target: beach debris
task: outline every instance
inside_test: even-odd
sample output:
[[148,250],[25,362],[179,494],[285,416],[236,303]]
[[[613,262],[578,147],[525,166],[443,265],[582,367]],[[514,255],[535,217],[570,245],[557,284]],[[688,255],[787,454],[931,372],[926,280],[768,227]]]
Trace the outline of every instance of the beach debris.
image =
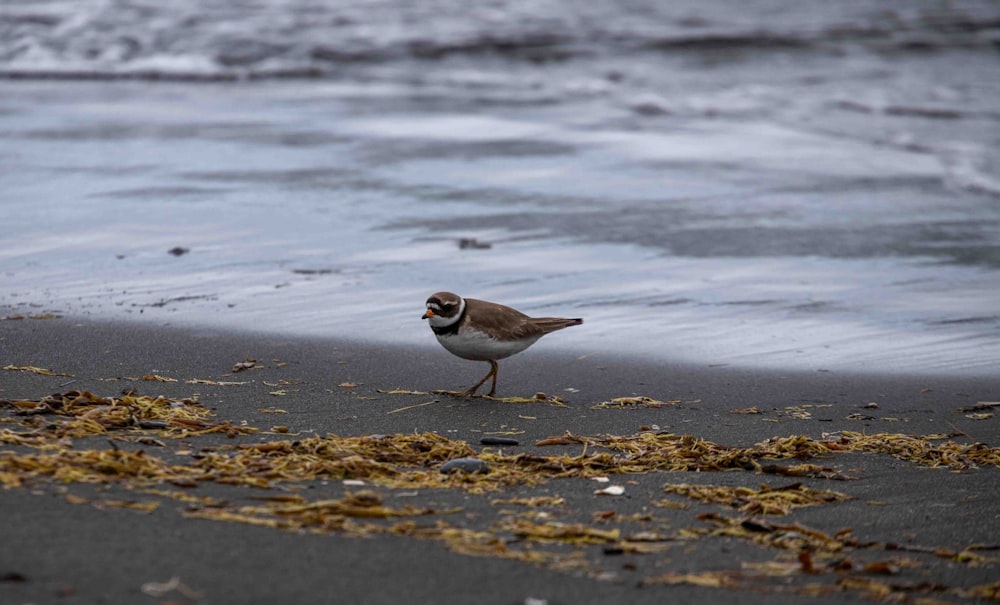
[[10,371],[15,371],[32,373],[47,376],[59,376],[72,377],[72,375],[64,373],[58,373],[46,368],[31,366],[22,366],[8,365],[3,367],[3,370]]
[[168,382],[178,382],[177,379],[167,377],[156,374],[148,374],[141,377],[140,380],[145,381]]
[[249,381],[219,381],[208,379],[190,379],[183,382],[186,384],[201,384],[219,386],[239,386],[249,384]]
[[471,237],[464,237],[458,239],[458,247],[463,250],[468,249],[488,249],[492,248],[492,244],[488,242],[483,242]]
[[143,429],[165,429],[169,427],[169,422],[161,420],[139,420],[138,423],[139,427]]
[[595,528],[579,523],[563,523],[559,522],[537,523],[523,519],[513,518],[506,518],[501,523],[502,529],[511,533],[521,539],[543,542],[562,542],[578,544],[602,544],[619,541],[622,533],[617,529],[610,530]]
[[995,414],[988,412],[979,412],[977,413],[971,413],[965,414],[965,417],[974,420],[986,420],[993,417]]
[[376,392],[381,394],[398,395],[417,395],[422,396],[429,395],[429,392],[412,390],[400,389],[385,390],[383,389],[376,389]]
[[490,504],[494,506],[505,505],[514,505],[528,507],[553,507],[565,504],[565,499],[558,496],[538,496],[534,497],[499,499],[490,500]]
[[626,397],[613,398],[609,401],[597,404],[591,407],[591,409],[625,408],[630,407],[642,407],[657,408],[675,405],[682,403],[681,400],[662,401],[646,396],[630,396]]
[[232,435],[253,433],[256,429],[234,425],[228,421],[216,422],[209,420],[212,412],[193,399],[174,399],[163,397],[143,396],[131,393],[116,397],[102,397],[88,391],[69,391],[62,394],[50,395],[38,400],[15,401],[10,404],[27,415],[40,415],[54,416],[42,430],[32,426],[29,431],[19,433],[7,430],[0,432],[0,443],[12,443],[40,446],[62,438],[77,438],[123,431],[154,430],[159,436],[175,438],[218,432]]
[[519,441],[513,438],[503,437],[487,436],[480,439],[480,445],[505,446],[519,446]]
[[508,397],[493,397],[486,395],[481,396],[482,399],[506,403],[544,403],[560,407],[567,407],[567,401],[557,395],[549,395],[539,392],[530,397],[520,397],[516,396]]
[[257,360],[252,358],[244,358],[244,360],[236,363],[232,368],[231,373],[237,373],[248,369],[252,369],[257,367]]
[[625,492],[625,487],[620,485],[610,485],[604,488],[596,490],[595,489],[593,493],[596,495],[617,496],[622,496]]
[[803,420],[812,419],[812,413],[806,408],[811,408],[811,405],[804,405],[800,406],[785,406],[785,414],[795,419]]
[[465,473],[485,473],[489,472],[490,468],[488,464],[482,460],[475,458],[460,458],[451,460],[442,465],[440,469],[441,473],[451,473],[457,471],[461,471]]
[[740,487],[709,485],[671,484],[664,485],[663,489],[668,493],[681,495],[704,502],[718,503],[737,508],[740,512],[751,515],[787,515],[794,509],[806,506],[811,506],[844,501],[851,499],[848,495],[828,490],[817,490],[806,487],[801,483],[794,483],[789,485],[775,488],[762,484],[759,489]]
[[986,410],[991,410],[995,409],[1000,408],[1000,402],[986,401],[978,401],[975,405],[959,409],[959,411],[964,412],[970,412]]
[[178,576],[174,576],[165,582],[147,582],[142,584],[140,588],[142,593],[155,598],[161,598],[175,591],[186,598],[193,600],[198,600],[202,598],[203,594],[184,584]]
[[[487,395],[477,395],[469,396],[465,392],[436,389],[430,393],[466,399],[480,399],[504,403],[546,403],[558,407],[568,407],[566,400],[557,395],[548,395],[544,393],[536,393],[531,397],[522,397],[518,396],[506,397],[495,397]],[[418,392],[405,392],[401,394],[426,394]]]
[[978,585],[966,590],[960,590],[955,591],[959,594],[970,598],[985,599],[996,601],[1000,600],[1000,582],[994,582],[992,583]]
[[574,445],[579,442],[571,436],[553,436],[538,441],[534,444],[537,446],[566,445]]
[[189,248],[178,246],[176,246],[166,251],[170,254],[177,257],[181,256],[190,252]]
[[866,415],[859,413],[852,413],[845,417],[845,419],[852,420],[859,420],[866,421],[873,420],[876,418],[873,416]]
[[864,409],[879,409],[880,407],[878,403],[876,402],[870,402],[861,407]]
[[764,474],[772,474],[790,477],[805,477],[844,481],[853,479],[851,477],[835,469],[814,464],[806,464],[788,465],[766,464],[762,465],[758,465],[757,471]]
[[[638,501],[642,509],[588,511],[554,492],[577,481],[576,498],[589,496],[586,480],[599,481],[598,495],[642,497],[643,491],[627,488],[629,477],[660,471],[683,472],[738,471],[725,482],[753,481],[753,473],[823,479],[847,479],[838,469],[812,463],[851,453],[887,455],[923,466],[963,471],[984,466],[1000,467],[1000,448],[942,435],[849,432],[775,437],[746,447],[731,447],[694,436],[645,431],[630,435],[557,435],[536,444],[569,446],[566,453],[475,451],[468,442],[431,433],[349,436],[277,437],[240,422],[222,421],[195,400],[125,394],[107,398],[80,390],[59,395],[0,403],[9,417],[0,437],[0,486],[41,490],[50,485],[75,502],[147,513],[169,499],[184,503],[183,517],[242,523],[296,532],[335,532],[350,536],[397,535],[437,541],[455,553],[507,559],[593,578],[622,578],[621,558],[610,576],[602,555],[654,556],[681,543],[692,549],[702,540],[743,540],[780,553],[773,561],[750,560],[731,569],[647,577],[646,583],[700,583],[725,588],[806,595],[850,591],[859,596],[893,601],[929,597],[989,598],[1000,589],[991,585],[926,588],[905,581],[907,570],[932,560],[970,567],[997,566],[989,545],[948,548],[922,546],[905,537],[892,544],[858,539],[850,529],[828,533],[796,522],[775,522],[805,506],[835,506],[851,496],[802,482],[776,486],[667,483],[664,493],[702,503],[692,506],[679,501]],[[485,499],[494,509],[473,509],[449,523],[447,516],[460,510],[397,503],[403,497],[416,504],[443,489],[463,490],[468,500]],[[199,495],[190,488],[211,482],[219,490],[242,486],[274,491],[232,490],[230,500]],[[227,442],[211,435],[241,436],[254,433],[263,440],[255,443]],[[182,437],[185,441],[159,441],[154,448],[138,449],[145,439]],[[99,498],[73,487],[82,484],[100,484]],[[421,515],[434,515],[432,522],[414,519]]]
[[423,403],[406,406],[389,411],[387,414],[392,414],[416,408],[427,406],[438,402],[439,400],[435,399]]
[[730,413],[735,414],[758,415],[763,413],[758,407],[754,406],[753,407],[741,408],[735,408],[730,410]]
[[[76,503],[87,503],[97,509],[120,508],[138,511],[148,513],[155,511],[162,503],[158,500],[154,500],[143,502],[133,500],[99,499],[88,501],[82,499]],[[69,500],[69,495],[66,499]]]

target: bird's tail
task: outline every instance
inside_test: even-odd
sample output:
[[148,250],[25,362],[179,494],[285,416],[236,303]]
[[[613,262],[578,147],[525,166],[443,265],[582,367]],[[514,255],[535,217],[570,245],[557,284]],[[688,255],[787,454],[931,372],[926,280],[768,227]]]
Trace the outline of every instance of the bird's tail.
[[583,318],[531,318],[531,323],[537,326],[545,334],[568,327],[583,324]]

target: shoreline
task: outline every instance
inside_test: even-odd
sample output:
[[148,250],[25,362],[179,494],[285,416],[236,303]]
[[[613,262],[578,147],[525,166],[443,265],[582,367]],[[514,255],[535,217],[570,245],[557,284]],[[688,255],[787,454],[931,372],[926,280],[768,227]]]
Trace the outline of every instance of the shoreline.
[[[323,337],[283,336],[268,332],[246,332],[190,326],[156,325],[140,322],[91,320],[69,317],[0,321],[0,350],[7,365],[53,365],[52,370],[75,375],[68,388],[79,388],[80,381],[116,378],[166,372],[180,378],[231,376],[232,365],[247,356],[263,360],[283,356],[298,378],[315,390],[332,389],[344,382],[358,382],[358,391],[370,394],[373,389],[462,390],[480,377],[488,365],[456,358],[437,345],[428,332],[427,346],[393,345]],[[788,370],[784,372],[730,364],[704,365],[681,362],[644,362],[639,358],[593,352],[584,354],[546,350],[543,344],[501,362],[497,397],[528,396],[541,392],[562,397],[582,407],[621,396],[644,395],[663,400],[700,400],[699,408],[745,404],[787,406],[803,403],[830,404],[846,412],[872,402],[880,404],[882,414],[916,408],[943,414],[949,406],[960,407],[971,401],[1000,398],[1000,375],[952,375]],[[94,349],[113,356],[110,373],[103,359],[81,358],[74,353]],[[156,350],[157,343],[165,343],[163,350]]]
[[[501,523],[568,524],[596,531],[671,534],[655,554],[619,553],[620,544],[531,543],[526,552],[563,554],[579,568],[459,554],[447,542],[395,535],[352,536],[349,532],[283,531],[237,523],[185,518],[191,507],[167,500],[150,513],[115,509],[108,501],[151,498],[121,482],[99,487],[34,479],[28,489],[2,489],[6,537],[23,547],[0,555],[0,572],[22,574],[27,580],[0,582],[4,602],[60,602],[57,592],[68,585],[81,600],[117,602],[144,598],[140,585],[176,576],[203,596],[197,599],[170,593],[179,602],[312,602],[321,597],[389,604],[407,596],[420,603],[443,597],[501,605],[542,598],[549,603],[735,598],[744,603],[803,602],[803,593],[787,593],[784,578],[762,578],[747,592],[744,563],[795,560],[795,554],[724,535],[681,539],[673,534],[689,526],[701,532],[707,522],[696,515],[736,515],[729,506],[678,500],[678,510],[651,506],[665,497],[663,483],[753,487],[800,482],[811,488],[844,492],[852,500],[797,510],[765,522],[804,525],[831,535],[847,527],[863,542],[912,545],[919,567],[896,569],[898,553],[852,546],[849,556],[861,562],[896,561],[890,582],[911,586],[928,579],[947,585],[954,602],[973,602],[959,592],[986,584],[998,563],[969,566],[924,553],[917,548],[960,549],[990,540],[1000,490],[995,466],[950,473],[877,453],[846,453],[809,460],[852,477],[847,481],[787,477],[747,472],[646,472],[610,477],[626,490],[623,496],[595,496],[598,485],[585,478],[551,478],[537,486],[519,485],[481,494],[450,488],[406,489],[365,481],[388,505],[463,511],[416,519],[416,527],[433,528],[436,522],[488,532]],[[433,346],[418,349],[369,346],[318,339],[268,337],[207,330],[55,319],[0,322],[0,366],[41,367],[65,377],[10,370],[0,371],[0,399],[40,398],[51,393],[86,390],[107,398],[131,389],[152,397],[197,398],[221,420],[263,428],[264,433],[169,440],[154,448],[116,439],[114,447],[157,455],[209,445],[213,448],[330,435],[438,435],[486,454],[481,437],[500,434],[521,443],[502,450],[507,455],[581,456],[581,445],[539,446],[537,442],[557,436],[629,436],[651,431],[685,435],[726,447],[748,447],[772,438],[804,435],[816,440],[844,431],[867,434],[946,434],[963,443],[1000,444],[997,418],[972,419],[958,409],[1000,399],[1000,380],[757,372],[743,369],[644,365],[594,356],[579,358],[532,350],[501,363],[498,396],[531,398],[537,391],[566,399],[562,405],[458,399],[430,394],[431,389],[462,389],[480,376],[483,365],[458,359]],[[355,489],[333,480],[280,484],[278,490],[250,490],[208,483],[181,490],[184,495],[217,497],[250,504],[278,495],[339,499]],[[841,573],[790,575],[801,591],[816,583],[828,586],[806,602],[845,603],[873,593],[840,587]],[[562,497],[567,504],[538,510],[491,503],[499,497]],[[642,395],[664,403],[660,406],[603,406],[616,398]],[[73,450],[108,450],[108,437],[74,439]],[[261,367],[232,374],[233,366],[249,357]],[[716,588],[693,585],[698,578],[720,580]],[[522,548],[523,538],[509,542],[508,554]],[[278,423],[288,428],[287,435],[265,430]],[[382,393],[394,389],[416,390],[420,395]],[[692,574],[675,582],[662,580],[670,574]],[[32,451],[18,446],[2,446],[7,453]],[[141,380],[151,374],[177,382]],[[827,561],[819,551],[814,556],[818,568]]]

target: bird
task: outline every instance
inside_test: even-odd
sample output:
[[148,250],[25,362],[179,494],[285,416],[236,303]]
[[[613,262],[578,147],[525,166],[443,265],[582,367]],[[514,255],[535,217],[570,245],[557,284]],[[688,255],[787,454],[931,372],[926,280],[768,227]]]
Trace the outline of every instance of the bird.
[[463,359],[490,362],[490,370],[483,378],[468,390],[454,394],[468,397],[473,395],[492,376],[492,385],[488,396],[495,396],[498,368],[497,360],[509,357],[525,350],[546,334],[568,327],[583,324],[583,318],[558,318],[554,317],[534,318],[505,305],[471,298],[464,298],[452,292],[438,292],[426,299],[426,311],[421,318],[427,320],[439,343],[449,352]]

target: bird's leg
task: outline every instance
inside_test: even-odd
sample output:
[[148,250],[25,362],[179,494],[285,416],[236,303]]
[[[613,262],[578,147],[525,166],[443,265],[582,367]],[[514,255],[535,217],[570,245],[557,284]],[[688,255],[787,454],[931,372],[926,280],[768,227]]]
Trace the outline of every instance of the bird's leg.
[[491,389],[488,395],[489,397],[493,397],[495,393],[496,389],[497,380],[498,372],[498,363],[495,361],[491,361],[492,367],[491,371],[492,371],[493,376]]
[[495,391],[496,381],[496,376],[498,369],[498,365],[496,361],[490,360],[491,368],[489,372],[478,382],[472,387],[463,393],[464,396],[473,396],[478,389],[492,376],[493,378],[493,388],[490,393],[489,396],[493,395]]

